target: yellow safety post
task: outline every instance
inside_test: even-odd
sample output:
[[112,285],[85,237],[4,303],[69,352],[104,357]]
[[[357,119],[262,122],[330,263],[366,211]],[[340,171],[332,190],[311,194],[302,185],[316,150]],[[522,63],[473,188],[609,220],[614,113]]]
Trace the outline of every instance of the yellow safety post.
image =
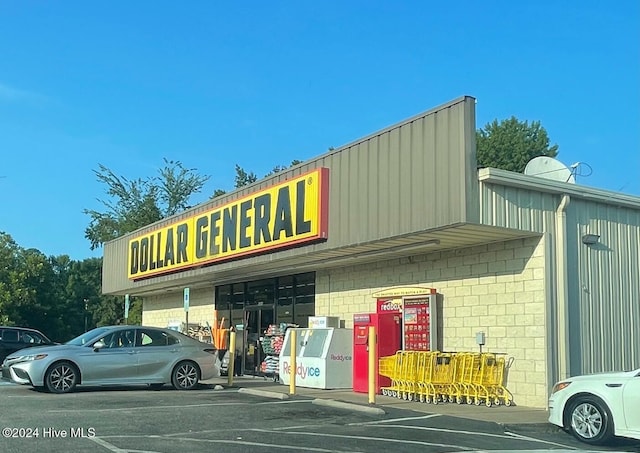
[[368,337],[368,394],[369,404],[375,404],[376,400],[377,375],[375,366],[377,358],[376,356],[377,350],[377,342],[375,326],[369,326]]
[[296,361],[297,349],[296,333],[295,329],[291,329],[290,332],[290,384],[289,395],[295,395],[296,391]]
[[228,379],[228,385],[231,386],[233,385],[234,368],[235,362],[236,340],[236,334],[235,329],[230,331],[229,350]]

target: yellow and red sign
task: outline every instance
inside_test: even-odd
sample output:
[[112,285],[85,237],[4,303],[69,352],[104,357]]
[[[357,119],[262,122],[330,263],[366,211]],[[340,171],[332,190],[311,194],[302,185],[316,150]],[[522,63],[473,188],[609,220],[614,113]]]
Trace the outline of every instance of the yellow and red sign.
[[128,245],[128,277],[131,281],[212,263],[245,257],[326,239],[328,223],[328,186],[329,174],[327,168],[320,168],[272,187],[157,229],[131,239]]

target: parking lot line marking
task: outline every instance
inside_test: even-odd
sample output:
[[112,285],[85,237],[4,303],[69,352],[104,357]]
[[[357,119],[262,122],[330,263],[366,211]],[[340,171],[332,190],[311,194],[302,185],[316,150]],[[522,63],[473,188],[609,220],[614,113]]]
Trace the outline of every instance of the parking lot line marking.
[[424,427],[408,425],[385,425],[385,427],[394,427],[406,429],[429,431],[444,432],[458,434],[467,434],[475,436],[493,437],[507,439],[512,439],[516,438],[523,441],[547,444],[565,448],[576,449],[562,444],[521,435],[509,432],[505,432],[504,434],[498,434],[478,432],[471,431],[457,430],[442,428]]
[[462,430],[456,430],[444,428],[425,427],[410,425],[384,425],[385,427],[406,429],[415,430],[430,431],[450,433],[467,435],[490,437],[500,438],[507,439],[512,439],[513,437],[509,435],[505,434],[499,434],[479,432]]
[[378,424],[391,423],[401,421],[416,420],[420,420],[438,417],[442,414],[429,414],[429,415],[414,417],[409,417],[392,419],[371,421],[366,422],[352,423],[348,424],[348,426],[354,426],[367,425]]
[[505,432],[505,434],[512,438],[523,440],[533,441],[547,444],[561,447],[574,450],[578,450],[577,448],[550,441],[541,440],[527,436],[522,435],[515,433],[509,432]]
[[[519,440],[535,443],[541,443],[575,450],[575,448],[561,444],[531,437],[524,436],[512,433],[498,434],[459,430],[454,430],[443,428],[424,427],[408,425],[384,425],[385,427],[406,429],[428,431],[443,432],[468,435],[510,439],[516,438]],[[354,426],[368,424],[368,422],[363,423],[353,423],[349,425],[356,425]]]
[[103,439],[96,437],[89,437],[88,439],[109,450],[115,453],[127,453],[128,451],[129,450],[121,449],[110,443],[103,440]]
[[392,439],[377,437],[361,436],[320,433],[316,433],[295,431],[291,432],[281,431],[275,431],[264,429],[254,429],[252,431],[268,433],[278,433],[292,435],[303,435],[317,437],[327,437],[340,438],[355,439],[371,441],[392,443],[401,444],[406,444],[426,446],[432,446],[446,448],[455,448],[464,451],[471,451],[473,448],[451,444],[432,443],[430,442],[418,441],[403,439]]
[[175,409],[199,407],[224,406],[245,406],[252,405],[250,406],[276,404],[292,404],[309,403],[311,401],[297,400],[295,401],[261,402],[262,403],[240,402],[218,403],[208,403],[185,405],[153,406],[137,406],[125,408],[88,409],[75,409],[53,410],[46,411],[49,413],[58,413],[65,412],[63,413],[80,412],[115,412],[156,409]]
[[[239,445],[254,446],[297,451],[306,451],[326,453],[358,453],[357,451],[349,450],[338,450],[332,449],[330,450],[317,447],[309,447],[294,445],[273,444],[241,440],[239,439],[234,440],[218,439],[203,439],[188,437],[174,437],[174,435],[164,436],[154,435],[156,436],[106,436],[112,438],[146,438],[161,439],[169,437],[173,440],[178,440],[184,442],[209,443],[214,444],[226,444]],[[139,450],[126,450],[116,449],[118,450],[111,450],[118,453],[125,453]],[[193,432],[192,434],[198,434],[201,432]]]
[[[315,428],[327,426],[329,423],[320,424],[316,423],[314,424],[297,425],[291,426],[284,426],[271,428],[272,430],[277,431],[286,430]],[[251,428],[248,429],[252,430]]]

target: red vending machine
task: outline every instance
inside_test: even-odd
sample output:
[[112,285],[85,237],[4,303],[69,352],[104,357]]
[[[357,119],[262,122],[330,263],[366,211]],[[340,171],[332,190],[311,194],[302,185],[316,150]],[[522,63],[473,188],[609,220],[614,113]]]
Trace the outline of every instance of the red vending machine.
[[437,315],[434,290],[433,294],[417,297],[404,298],[403,303],[403,349],[409,351],[429,351],[437,349]]
[[[376,356],[379,358],[393,355],[402,348],[401,310],[397,308],[393,310],[389,310],[376,313],[354,314],[353,371],[353,388],[354,392],[368,393],[368,362],[369,340],[369,327],[375,325],[378,339]],[[390,379],[378,375],[376,393],[380,393],[380,387],[391,386]],[[378,371],[378,364],[376,360],[376,374]]]

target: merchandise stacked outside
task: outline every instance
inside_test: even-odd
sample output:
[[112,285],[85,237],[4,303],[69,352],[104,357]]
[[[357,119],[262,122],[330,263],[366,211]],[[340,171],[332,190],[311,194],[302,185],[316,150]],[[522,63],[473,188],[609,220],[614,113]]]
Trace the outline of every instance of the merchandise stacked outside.
[[273,377],[276,381],[278,380],[279,366],[279,356],[283,346],[286,330],[290,327],[297,327],[297,325],[282,323],[278,325],[274,324],[268,326],[261,340],[261,345],[265,356],[260,366],[260,372],[266,377]]

